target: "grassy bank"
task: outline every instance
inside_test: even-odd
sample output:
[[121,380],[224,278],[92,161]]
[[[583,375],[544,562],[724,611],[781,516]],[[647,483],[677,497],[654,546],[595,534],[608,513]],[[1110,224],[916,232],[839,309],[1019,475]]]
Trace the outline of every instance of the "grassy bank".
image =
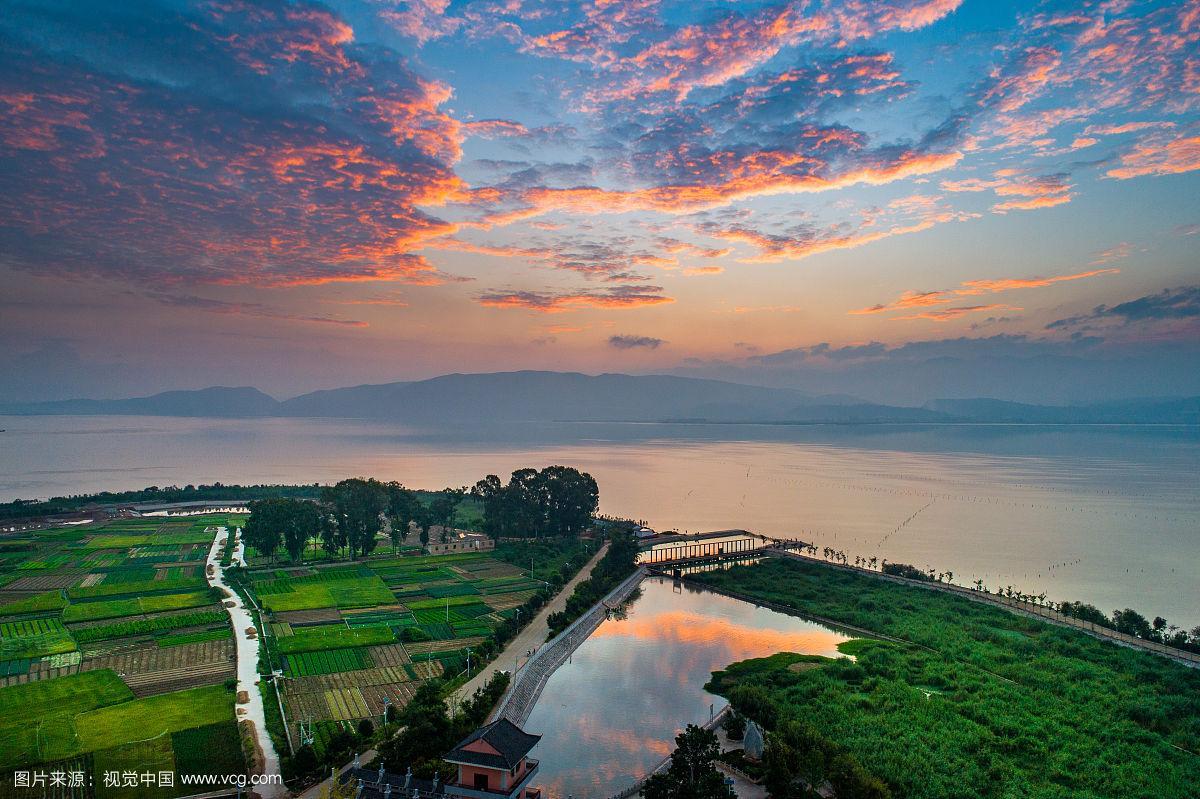
[[1195,797],[1200,787],[1200,673],[1164,659],[1101,641],[1083,634],[961,598],[796,561],[772,558],[760,564],[698,575],[696,581],[796,609],[800,612],[876,631],[909,642],[857,641],[850,647],[857,660],[786,657],[745,661],[715,675],[712,687],[777,732],[774,770],[815,784],[851,761],[882,780],[896,797]]

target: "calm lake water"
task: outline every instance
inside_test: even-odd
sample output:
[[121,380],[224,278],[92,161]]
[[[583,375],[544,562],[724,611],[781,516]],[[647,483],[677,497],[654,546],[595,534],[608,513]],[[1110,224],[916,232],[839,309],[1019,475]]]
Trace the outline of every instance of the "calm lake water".
[[524,729],[545,736],[530,755],[542,761],[537,783],[553,799],[571,796],[583,799],[603,799],[629,786],[672,752],[674,737],[688,723],[704,723],[727,703],[702,689],[713,672],[735,661],[789,651],[838,657],[836,646],[847,637],[820,625],[692,587],[675,587],[670,580],[659,578],[643,581],[642,595],[629,606],[626,618],[605,621],[549,680]]
[[471,484],[487,473],[506,475],[515,468],[563,463],[592,472],[600,483],[602,511],[642,519],[657,529],[708,530],[736,527],[842,549],[850,555],[874,556],[952,571],[961,585],[980,578],[988,585],[1093,602],[1106,611],[1127,605],[1190,627],[1200,622],[1200,429],[1163,427],[944,426],[883,425],[811,426],[568,423],[462,427],[452,430],[416,430],[385,424],[344,420],[229,420],[140,417],[0,417],[0,500],[169,484],[333,481],[353,474],[400,480],[416,488]]

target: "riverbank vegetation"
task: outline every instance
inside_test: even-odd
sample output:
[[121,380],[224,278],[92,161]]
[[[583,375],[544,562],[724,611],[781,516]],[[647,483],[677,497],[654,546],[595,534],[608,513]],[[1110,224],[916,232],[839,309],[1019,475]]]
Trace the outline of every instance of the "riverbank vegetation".
[[[1010,585],[992,588],[985,585],[982,579],[977,579],[968,586],[971,590],[1041,607],[1128,635],[1194,653],[1200,653],[1200,624],[1189,629],[1169,622],[1161,616],[1156,616],[1151,620],[1137,611],[1129,608],[1115,610],[1108,616],[1091,604],[1078,601],[1053,601],[1043,592],[1037,594],[1027,593]],[[852,563],[845,551],[824,547],[821,551],[822,557],[829,562],[871,571],[877,570],[883,574],[923,582],[953,584],[954,573],[950,571],[939,571],[931,567],[921,569],[909,564],[855,556]],[[795,548],[814,559],[819,551],[815,545],[798,544]]]
[[699,574],[694,579],[713,588],[795,609],[800,613],[863,628],[900,641],[858,640],[842,646],[855,660],[792,655],[746,661],[715,674],[710,687],[768,730],[765,760],[775,796],[806,796],[806,787],[848,777],[863,787],[882,780],[879,790],[854,795],[944,799],[948,797],[1133,797],[1194,796],[1200,769],[1200,673],[1162,658],[967,599],[795,560],[772,558],[758,564]]
[[608,550],[596,565],[588,579],[579,582],[567,600],[563,610],[550,614],[547,620],[549,628],[549,637],[555,636],[604,597],[635,571],[638,549],[631,523],[612,523],[607,525],[609,538]]
[[676,747],[671,755],[669,766],[663,771],[649,776],[639,794],[646,799],[736,799],[736,793],[725,784],[725,776],[715,767],[721,751],[715,732],[690,723],[675,739]]

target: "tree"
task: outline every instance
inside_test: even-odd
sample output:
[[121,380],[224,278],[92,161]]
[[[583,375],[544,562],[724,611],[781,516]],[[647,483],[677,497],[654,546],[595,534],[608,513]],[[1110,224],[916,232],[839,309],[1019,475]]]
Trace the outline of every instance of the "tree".
[[467,493],[467,488],[461,488],[455,489],[447,488],[436,494],[429,507],[429,514],[434,523],[442,527],[442,543],[447,542],[449,530],[453,527],[458,507],[464,499]]
[[414,694],[412,700],[398,713],[397,722],[402,728],[399,733],[380,744],[377,748],[386,769],[391,772],[402,773],[411,766],[415,772],[422,771],[430,764],[435,764],[454,744],[451,722],[439,680],[432,680],[421,684]]
[[745,717],[733,710],[725,716],[722,722],[722,726],[727,736],[732,740],[742,740],[746,730],[747,723]]
[[348,548],[351,559],[372,553],[377,543],[377,536],[382,528],[382,514],[388,507],[389,493],[385,485],[374,479],[353,478],[341,481],[332,487],[322,489],[322,501],[330,507],[331,514],[340,536],[338,542]]
[[523,469],[514,471],[505,486],[496,475],[489,475],[475,484],[470,493],[483,502],[483,524],[485,532],[492,537],[511,536],[541,537],[547,535],[576,535],[591,525],[598,507],[598,488],[593,476],[570,467],[550,466],[543,470]]
[[322,525],[322,514],[316,503],[303,500],[282,500],[289,503],[287,515],[287,523],[283,529],[284,546],[292,561],[300,561],[303,551],[309,539],[320,532]]
[[287,506],[290,500],[276,499],[255,500],[249,503],[250,515],[243,527],[243,539],[246,545],[253,548],[264,557],[271,558],[283,539],[283,530],[287,527],[288,513]]
[[471,495],[483,503],[483,531],[495,540],[507,535],[512,535],[510,518],[511,514],[511,494],[497,475],[490,474],[472,486]]
[[1112,625],[1119,632],[1141,638],[1151,638],[1151,627],[1147,619],[1135,610],[1127,608],[1123,610],[1114,610],[1112,616]]
[[711,731],[695,725],[688,725],[684,732],[676,737],[676,748],[671,757],[671,762],[666,772],[653,775],[642,788],[641,795],[649,799],[733,799],[736,794],[724,783],[724,777],[715,766],[720,750],[716,735]]
[[570,467],[550,466],[540,472],[538,478],[541,504],[545,511],[545,526],[550,534],[563,535],[578,534],[591,525],[598,508],[599,493],[597,483],[591,475]]
[[415,518],[417,509],[420,505],[415,493],[396,482],[391,482],[387,484],[388,504],[386,512],[390,523],[390,537],[394,552],[408,533],[410,524]]

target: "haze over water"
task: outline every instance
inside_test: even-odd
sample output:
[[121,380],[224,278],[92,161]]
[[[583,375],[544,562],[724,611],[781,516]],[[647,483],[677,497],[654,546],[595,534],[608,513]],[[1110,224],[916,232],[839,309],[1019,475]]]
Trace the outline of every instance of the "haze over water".
[[873,556],[951,571],[960,585],[982,578],[987,585],[1092,602],[1106,612],[1126,605],[1189,627],[1200,622],[1200,602],[1195,579],[1200,563],[1200,435],[1195,428],[984,426],[781,426],[588,423],[482,426],[432,432],[351,420],[231,420],[134,417],[0,417],[0,500],[189,483],[307,483],[364,474],[421,488],[471,484],[489,472],[505,476],[515,468],[562,463],[590,471],[600,483],[602,512],[642,519],[657,529],[708,530],[737,527],[844,550],[849,558]]

